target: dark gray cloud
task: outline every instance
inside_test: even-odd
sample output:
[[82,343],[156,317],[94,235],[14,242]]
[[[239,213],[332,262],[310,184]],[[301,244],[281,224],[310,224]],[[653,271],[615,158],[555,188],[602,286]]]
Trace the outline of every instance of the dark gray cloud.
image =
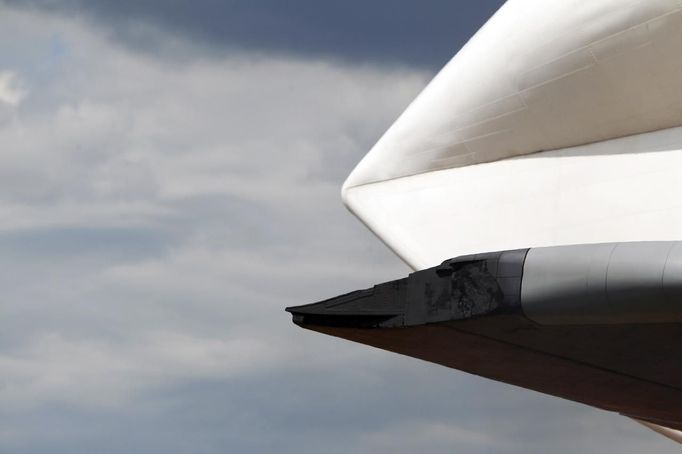
[[448,0],[383,0],[365,1],[361,0],[333,1],[301,0],[286,1],[272,0],[205,0],[200,2],[185,0],[6,0],[8,4],[45,8],[70,14],[81,13],[97,20],[99,26],[138,49],[150,49],[158,53],[163,40],[149,31],[148,26],[156,27],[176,36],[181,36],[213,51],[233,50],[238,49],[372,62],[395,63],[438,69],[447,61],[505,1],[501,0],[456,1]]

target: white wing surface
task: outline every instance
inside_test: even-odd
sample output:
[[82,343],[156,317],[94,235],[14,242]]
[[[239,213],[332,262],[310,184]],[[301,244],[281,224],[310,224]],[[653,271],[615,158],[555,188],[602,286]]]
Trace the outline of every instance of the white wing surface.
[[[484,252],[572,244],[670,240],[682,240],[682,0],[509,0],[444,68],[361,161],[345,182],[342,192],[347,207],[414,269],[425,269],[451,257]],[[423,358],[425,352],[410,352],[410,346],[370,339],[361,334],[332,334]],[[682,432],[660,427],[651,420],[642,423],[680,442]],[[449,366],[468,370],[469,363]],[[430,359],[448,365],[448,360]],[[530,388],[542,390],[543,383]]]

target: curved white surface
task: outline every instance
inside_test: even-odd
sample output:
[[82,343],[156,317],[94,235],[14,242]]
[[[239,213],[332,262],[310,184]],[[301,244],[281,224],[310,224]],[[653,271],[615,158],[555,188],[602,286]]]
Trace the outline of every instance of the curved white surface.
[[509,0],[447,65],[386,133],[345,182],[345,188],[437,170],[493,161],[543,150],[558,149],[682,125],[682,59],[679,52],[682,39],[682,0]]
[[682,240],[682,127],[489,163],[427,173],[344,189],[344,199],[348,207],[395,252],[415,269],[431,267],[445,259],[465,254],[509,249],[567,244],[629,241]]
[[[414,269],[428,268],[454,256],[490,251],[569,244],[665,240],[682,240],[682,0],[509,0],[432,81],[370,151],[346,180],[342,192],[345,203],[373,232]],[[680,432],[641,422],[666,436],[680,442]]]

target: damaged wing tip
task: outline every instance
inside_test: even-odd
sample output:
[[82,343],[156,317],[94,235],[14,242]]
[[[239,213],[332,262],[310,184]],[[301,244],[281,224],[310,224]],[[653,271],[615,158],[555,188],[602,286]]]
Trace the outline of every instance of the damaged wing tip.
[[298,309],[306,306],[292,306],[287,308],[286,306],[285,311],[291,314],[293,323],[300,326],[306,324],[306,318],[305,314],[300,312]]
[[405,309],[406,293],[406,279],[401,279],[367,289],[355,291],[315,303],[291,307],[286,307],[286,311],[292,314],[293,322],[300,326],[316,325],[317,326],[363,328],[396,326],[403,317]]
[[357,328],[374,328],[383,326],[384,323],[401,315],[392,313],[365,313],[354,311],[330,311],[323,307],[316,308],[315,310],[309,306],[287,307],[285,310],[292,314],[292,320],[294,324],[302,327],[309,326],[332,327]]

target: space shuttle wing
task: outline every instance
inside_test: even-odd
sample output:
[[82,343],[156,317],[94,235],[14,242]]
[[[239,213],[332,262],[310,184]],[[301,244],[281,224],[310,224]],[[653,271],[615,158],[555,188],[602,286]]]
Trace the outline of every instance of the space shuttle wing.
[[416,272],[406,278],[311,305],[289,308],[297,325],[626,415],[682,443],[682,305],[682,57],[682,0],[508,0],[428,85],[354,169],[341,188],[345,205]]
[[641,242],[535,248],[471,255],[446,261],[439,266],[413,273],[408,277],[314,304],[289,308],[295,323],[305,328],[439,364],[452,368],[615,412],[658,426],[682,431],[682,359],[678,348],[682,341],[682,242]]

